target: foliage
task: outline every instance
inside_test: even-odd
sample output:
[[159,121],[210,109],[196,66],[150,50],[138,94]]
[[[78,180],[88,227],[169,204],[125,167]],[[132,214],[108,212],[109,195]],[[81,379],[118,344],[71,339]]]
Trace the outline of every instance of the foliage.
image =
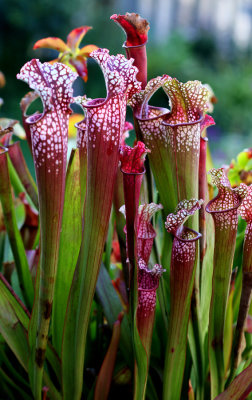
[[[21,101],[24,131],[14,120],[0,119],[0,371],[1,397],[11,399],[108,399],[120,398],[177,400],[182,399],[245,399],[252,390],[251,315],[249,308],[252,288],[251,167],[251,149],[242,151],[228,168],[210,169],[212,184],[208,183],[206,172],[207,154],[207,128],[215,122],[207,113],[212,111],[215,100],[212,92],[197,79],[183,83],[167,74],[147,81],[147,48],[148,22],[135,13],[111,16],[125,30],[127,58],[121,54],[111,56],[108,50],[94,46],[79,59],[80,51],[78,46],[88,27],[77,28],[71,32],[66,43],[58,38],[48,38],[37,42],[37,47],[56,47],[61,53],[57,62],[43,63],[34,59],[24,65],[17,77],[27,83],[31,90]],[[204,43],[189,47],[178,36],[165,49],[151,48],[148,54],[150,70],[161,74],[165,72],[193,79],[192,66],[198,78],[202,78],[201,62],[209,82],[214,88],[216,71],[228,71],[217,57],[213,46],[212,59],[215,70],[210,70],[204,56]],[[79,74],[86,81],[86,55],[97,62],[103,73],[107,92],[105,98],[73,97],[73,83]],[[223,85],[217,108],[229,112],[229,89],[234,84],[246,107],[252,102],[231,71],[232,85]],[[36,176],[36,184],[30,173],[19,143],[26,143]],[[127,139],[133,126],[126,121],[126,105],[132,108],[135,132]],[[71,113],[70,103],[83,108],[84,118]],[[42,102],[42,109],[28,116],[30,106],[36,109],[38,95]],[[69,155],[69,145],[74,133],[78,136],[72,150]],[[25,132],[27,138],[17,139],[17,132]],[[87,88],[92,86],[93,75],[91,71]],[[125,141],[133,142],[136,135],[137,141],[132,148]],[[228,114],[220,120],[227,125]],[[217,194],[214,198],[212,185],[216,186]],[[153,96],[159,107],[151,105]],[[248,125],[249,117],[244,122],[244,130]],[[99,87],[101,81],[97,80],[93,84]]]

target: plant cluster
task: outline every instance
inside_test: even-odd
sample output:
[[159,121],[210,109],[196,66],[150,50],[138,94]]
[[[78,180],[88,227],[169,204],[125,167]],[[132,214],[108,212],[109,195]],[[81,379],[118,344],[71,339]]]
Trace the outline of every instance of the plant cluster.
[[[117,398],[124,390],[125,398],[177,400],[182,399],[245,399],[252,390],[252,357],[251,318],[249,313],[252,285],[252,217],[251,150],[244,151],[230,167],[209,170],[212,184],[207,179],[207,127],[214,124],[213,118],[206,113],[211,112],[213,95],[207,86],[198,81],[182,83],[168,75],[159,76],[147,82],[147,46],[149,23],[135,13],[110,17],[126,32],[125,48],[127,57],[110,55],[108,50],[89,45],[80,49],[79,44],[90,27],[80,27],[69,33],[66,43],[58,38],[46,38],[37,42],[33,48],[47,47],[59,50],[59,59],[44,63],[34,59],[24,65],[16,77],[28,84],[31,90],[21,101],[24,131],[33,156],[36,184],[29,171],[18,141],[11,140],[17,123],[8,119],[0,130],[0,254],[2,266],[0,277],[0,378],[4,398],[69,400]],[[74,97],[72,85],[78,76],[87,81],[87,56],[97,61],[104,75],[107,93],[106,98],[89,99],[85,96]],[[70,120],[75,118],[70,107],[74,102],[83,108],[84,118],[76,124],[77,134],[76,147],[67,158]],[[126,105],[132,108],[136,140],[132,148],[126,143],[133,125],[126,121]],[[167,108],[149,105],[150,99],[160,88],[167,97]],[[44,111],[28,115],[28,108],[40,95]],[[215,198],[213,186],[218,190]]]

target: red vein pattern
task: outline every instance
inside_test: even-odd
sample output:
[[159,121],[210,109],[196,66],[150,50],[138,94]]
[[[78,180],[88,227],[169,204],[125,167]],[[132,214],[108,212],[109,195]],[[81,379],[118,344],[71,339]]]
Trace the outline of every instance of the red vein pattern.
[[252,217],[252,185],[250,185],[247,189],[247,195],[242,202],[238,210],[239,213],[244,220],[246,220],[247,224],[245,232],[244,240],[243,255],[243,271],[246,272],[252,272]]
[[25,121],[30,125],[35,166],[40,167],[46,164],[48,174],[55,168],[56,175],[63,164],[63,169],[66,161],[68,130],[68,122],[71,111],[68,106],[72,101],[72,96],[73,92],[72,85],[77,76],[69,67],[59,63],[52,65],[48,63],[41,64],[38,60],[35,59],[25,64],[16,78],[24,81],[39,94],[42,100],[44,109],[43,114],[36,114],[30,117]]
[[43,369],[52,305],[58,257],[59,244],[64,198],[66,167],[69,116],[71,112],[69,105],[73,101],[72,97],[73,93],[72,84],[77,77],[68,66],[58,63],[52,64],[46,63],[42,64],[39,60],[33,59],[24,65],[17,77],[25,82],[40,95],[44,109],[42,114],[36,113],[25,120],[30,127],[33,156],[35,166],[38,188],[41,237],[40,245],[41,253],[41,267],[38,310],[38,316],[36,348],[32,342],[32,357],[35,362],[36,368],[32,377],[32,384],[34,397],[40,397],[41,390]]
[[223,168],[209,170],[212,180],[218,189],[218,195],[206,205],[206,211],[212,215],[214,222],[215,230],[214,264],[213,271],[212,292],[209,321],[209,355],[211,383],[211,393],[212,397],[217,396],[224,388],[225,377],[223,351],[224,324],[225,320],[227,302],[230,284],[231,274],[235,247],[238,222],[238,208],[245,197],[247,193],[247,186],[243,184],[233,190],[230,183]]
[[151,203],[149,204],[140,205],[138,211],[138,225],[137,234],[138,244],[137,242],[138,250],[138,258],[143,260],[146,263],[148,263],[150,256],[154,239],[156,235],[156,233],[150,221],[154,214],[155,213],[164,207],[160,204]]
[[133,58],[134,60],[134,64],[138,69],[137,79],[141,82],[142,88],[146,87],[147,81],[147,61],[146,46],[148,39],[148,35],[149,25],[147,21],[139,16],[139,14],[131,13],[127,13],[124,15],[117,15],[115,14],[111,16],[111,19],[115,21],[126,33],[126,41],[123,46],[125,48],[128,59]]
[[[133,66],[133,59],[128,60],[122,55],[109,55],[108,49],[99,49],[91,53],[91,57],[97,61],[104,75],[108,96],[104,99],[86,100],[83,105],[86,110],[87,138],[87,183],[84,213],[84,226],[81,250],[79,260],[81,266],[79,271],[80,292],[78,296],[79,305],[76,317],[77,325],[75,339],[71,334],[72,346],[79,350],[75,355],[75,359],[71,365],[63,362],[63,378],[72,377],[72,386],[66,385],[63,390],[66,397],[72,396],[74,391],[77,398],[81,397],[82,379],[82,374],[78,372],[83,370],[86,336],[90,312],[102,255],[106,238],[112,203],[115,182],[119,159],[119,147],[124,129],[127,101],[135,92],[140,90],[140,83],[136,80],[137,68]],[[65,343],[63,338],[63,353]],[[70,295],[75,296],[74,291]],[[66,338],[68,332],[64,332]]]
[[121,170],[126,173],[140,173],[144,172],[144,163],[146,154],[150,151],[145,147],[145,146],[143,142],[138,141],[136,145],[132,148],[129,146],[125,144],[120,147],[120,152]]
[[[167,75],[150,80],[145,89],[133,96],[129,103],[133,109],[134,115],[138,122],[144,142],[151,152],[150,157],[150,161],[158,189],[160,193],[161,199],[167,213],[174,209],[178,201],[184,198],[198,197],[198,180],[194,177],[198,175],[200,146],[200,134],[202,129],[214,123],[213,119],[207,115],[202,117],[208,107],[209,91],[198,81],[190,81],[186,83],[181,83]],[[159,108],[147,105],[153,94],[162,87],[170,100],[170,109]]]
[[[203,200],[190,199],[192,200],[184,200],[179,203],[174,214],[169,214],[165,224],[166,230],[174,235],[172,250],[170,276],[170,317],[173,322],[168,331],[164,375],[164,398],[171,399],[179,399],[181,393],[186,353],[188,325],[191,305],[191,300],[196,266],[197,242],[201,235],[197,232],[184,226],[185,221],[197,211],[202,206]],[[177,365],[181,365],[178,371],[176,368]]]
[[224,168],[220,168],[218,169],[211,169],[209,172],[211,176],[213,184],[217,186],[218,190],[218,195],[212,200],[208,203],[206,207],[206,211],[212,214],[216,225],[218,229],[223,230],[231,228],[233,229],[237,229],[238,219],[238,207],[240,206],[242,199],[246,198],[247,190],[247,186],[243,183],[238,187],[233,189],[226,175]]

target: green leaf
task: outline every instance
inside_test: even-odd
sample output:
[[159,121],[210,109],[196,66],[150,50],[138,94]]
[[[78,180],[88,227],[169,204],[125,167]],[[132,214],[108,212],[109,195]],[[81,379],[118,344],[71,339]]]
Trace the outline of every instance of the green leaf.
[[25,317],[25,311],[13,306],[13,302],[10,301],[10,295],[7,294],[7,289],[2,279],[0,279],[0,322],[0,331],[4,338],[22,366],[26,371],[28,363],[29,348],[27,338],[27,332],[25,328],[23,323],[26,318],[29,319],[28,316]]
[[18,228],[14,210],[10,180],[8,168],[7,156],[6,152],[1,152],[0,157],[0,197],[2,204],[3,211],[5,224],[8,235],[18,274],[20,287],[22,291],[25,300],[28,307],[32,307],[34,293],[32,280],[21,235]]
[[108,271],[110,266],[111,252],[112,248],[112,244],[114,229],[115,215],[113,211],[112,211],[109,225],[107,241],[106,242],[106,248],[104,260],[105,267],[106,267]]
[[148,378],[147,385],[146,398],[150,400],[159,400],[159,398],[156,392],[156,390],[152,380],[150,376]]
[[213,240],[214,234],[214,226],[212,218],[207,212],[205,216],[206,218],[206,227],[207,225],[206,234],[206,240],[207,244],[206,251],[203,261],[201,275],[201,280],[200,303],[200,316],[202,332],[202,336],[205,337],[208,331],[209,315],[210,306],[212,290],[213,261],[214,244]]
[[249,159],[244,169],[247,171],[251,171],[252,169],[252,158],[250,159]]
[[20,147],[20,142],[16,142],[10,146],[9,147],[9,157],[10,161],[15,169],[16,172],[25,190],[35,207],[38,209],[38,194],[37,187],[32,177],[27,165]]
[[240,168],[243,169],[246,165],[248,161],[248,153],[246,152],[242,152],[238,154],[237,159],[238,163]]
[[[70,389],[67,388],[72,388],[72,377],[69,371],[69,362],[75,353],[73,353],[74,350],[72,346],[76,332],[76,323],[78,310],[78,306],[80,287],[80,279],[78,279],[80,272],[80,265],[78,262],[75,270],[70,291],[67,308],[67,312],[65,317],[64,326],[64,331],[62,347],[62,357],[61,355],[62,363],[63,389],[63,398],[67,399],[65,392]],[[78,378],[83,379],[83,373],[78,371],[76,373],[82,375]],[[72,366],[70,371],[72,372]]]
[[234,288],[231,288],[231,291],[229,295],[225,320],[224,333],[224,338],[225,338],[224,342],[224,346],[223,350],[224,354],[224,366],[225,374],[227,371],[229,366],[232,348],[233,332],[233,306]]
[[[7,307],[11,307],[14,312],[19,323],[24,329],[26,341],[27,341],[28,331],[28,326],[30,330],[31,328],[29,326],[30,322],[29,313],[28,311],[14,292],[12,288],[8,284],[1,273],[0,276],[0,302],[1,298],[6,299]],[[46,355],[47,358],[54,371],[54,372],[60,382],[61,372],[61,368],[60,361],[56,355],[55,351],[49,343]],[[25,348],[25,358],[27,362],[24,366],[21,362],[21,364],[27,372],[28,367],[28,363],[29,349]],[[3,335],[7,343],[16,356],[15,352],[9,343],[9,338]],[[0,333],[1,331],[1,325],[3,321],[0,309]]]
[[26,197],[28,202],[31,207],[34,207],[34,205],[30,197],[27,193],[11,161],[9,157],[8,158],[8,167],[10,176],[10,180],[15,193],[17,195],[21,193],[26,193]]
[[10,378],[2,368],[0,368],[0,380],[3,379],[8,385],[9,386],[16,391],[17,394],[18,392],[19,399],[28,400],[32,400],[32,397],[26,392],[18,385],[16,384],[14,380]]
[[[117,319],[119,312],[123,311],[123,307],[119,297],[117,293],[112,284],[111,280],[107,271],[104,265],[102,264],[99,274],[96,287],[96,293],[103,308],[104,314],[111,328]],[[132,353],[131,336],[128,315],[126,314],[123,319],[122,324],[120,344],[120,348],[129,367],[133,365]]]
[[29,389],[29,385],[27,381],[19,372],[19,370],[16,365],[9,357],[9,353],[7,350],[6,352],[7,346],[3,338],[3,345],[0,346],[0,355],[1,365],[11,378],[17,383],[21,384],[21,386],[27,389]]
[[79,150],[72,150],[67,170],[66,183],[64,206],[62,221],[62,227],[60,237],[59,257],[57,271],[52,316],[52,330],[53,344],[58,353],[61,354],[62,339],[65,315],[67,306],[67,301],[79,252],[81,240],[82,226],[82,215],[80,193],[80,183],[79,168],[80,164],[79,159]]
[[18,201],[15,207],[15,215],[17,223],[18,229],[20,230],[24,223],[25,219],[25,209],[24,204],[20,201]]

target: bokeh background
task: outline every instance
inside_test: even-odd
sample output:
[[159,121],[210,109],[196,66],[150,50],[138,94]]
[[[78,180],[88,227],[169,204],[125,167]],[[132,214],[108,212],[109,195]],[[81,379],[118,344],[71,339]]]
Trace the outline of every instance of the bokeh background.
[[[51,60],[58,55],[52,50],[41,49],[34,51],[33,46],[36,41],[44,37],[55,36],[64,40],[71,29],[83,25],[93,26],[83,41],[83,45],[90,43],[109,48],[111,53],[123,52],[122,45],[125,38],[123,32],[110,18],[113,13],[138,12],[150,22],[148,50],[148,74],[149,78],[165,73],[184,81],[197,79],[211,86],[218,100],[213,115],[217,125],[209,129],[209,142],[215,165],[220,166],[231,161],[239,151],[252,146],[252,0],[93,0],[64,0],[60,1],[50,0],[0,0],[0,69],[6,76],[6,86],[0,90],[0,96],[5,101],[0,110],[0,116],[21,119],[19,104],[21,98],[28,90],[27,85],[16,80],[16,75],[25,62],[35,57],[43,61]],[[89,80],[85,85],[79,78],[75,88],[76,94],[85,94],[89,97],[101,97],[105,95],[105,88],[102,74],[95,62],[88,60]],[[152,104],[165,105],[168,101],[160,90],[153,99]]]

